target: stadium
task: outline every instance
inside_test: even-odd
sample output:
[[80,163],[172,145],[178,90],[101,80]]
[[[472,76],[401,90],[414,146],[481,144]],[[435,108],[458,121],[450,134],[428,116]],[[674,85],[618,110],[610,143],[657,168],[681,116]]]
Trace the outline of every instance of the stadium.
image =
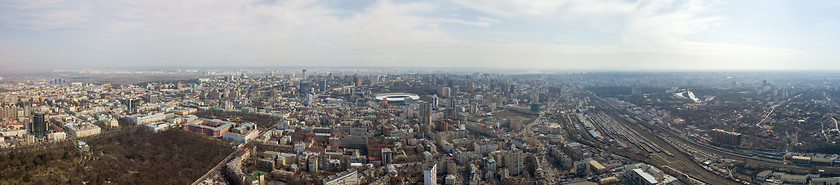
[[399,105],[403,105],[409,102],[420,99],[419,95],[411,93],[384,93],[380,94],[376,94],[375,99],[378,103],[384,100],[387,100],[389,105],[390,104]]

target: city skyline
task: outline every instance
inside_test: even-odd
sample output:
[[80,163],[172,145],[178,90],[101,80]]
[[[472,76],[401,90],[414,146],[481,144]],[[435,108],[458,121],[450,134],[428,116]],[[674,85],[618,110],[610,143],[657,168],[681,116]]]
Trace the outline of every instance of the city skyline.
[[837,70],[838,49],[840,24],[836,24],[840,3],[829,1],[753,1],[731,2],[702,1],[484,1],[429,1],[236,1],[128,2],[6,1],[0,4],[0,72],[44,72],[59,69],[192,66],[203,67],[254,67],[277,66],[350,67],[472,67],[565,70],[573,71],[626,70]]

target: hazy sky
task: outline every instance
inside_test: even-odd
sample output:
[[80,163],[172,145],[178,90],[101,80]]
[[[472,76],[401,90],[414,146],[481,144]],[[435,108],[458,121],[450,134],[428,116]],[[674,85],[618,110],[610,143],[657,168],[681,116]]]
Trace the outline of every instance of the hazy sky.
[[801,0],[711,1],[544,0],[530,1],[489,0],[389,1],[206,0],[118,1],[114,0],[66,1],[0,0],[0,71],[78,68],[172,66],[366,66],[531,68],[570,70],[625,70],[816,69],[840,70],[840,1]]

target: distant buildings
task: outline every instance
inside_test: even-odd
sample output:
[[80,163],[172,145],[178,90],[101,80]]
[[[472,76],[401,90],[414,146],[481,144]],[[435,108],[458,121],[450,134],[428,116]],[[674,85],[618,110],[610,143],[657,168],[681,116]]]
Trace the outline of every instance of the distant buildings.
[[437,91],[437,95],[441,96],[439,97],[449,98],[451,95],[451,89],[450,87],[442,86],[438,86]]

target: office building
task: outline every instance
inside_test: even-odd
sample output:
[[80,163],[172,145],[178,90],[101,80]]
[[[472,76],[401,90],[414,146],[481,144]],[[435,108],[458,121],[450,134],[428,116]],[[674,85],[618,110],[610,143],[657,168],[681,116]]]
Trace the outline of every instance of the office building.
[[539,113],[541,110],[541,104],[537,103],[534,103],[530,104],[530,111],[535,113]]
[[29,132],[33,135],[39,138],[45,138],[48,133],[48,125],[46,121],[45,116],[43,113],[35,113],[32,120],[29,128]]
[[300,95],[304,95],[312,93],[311,92],[311,87],[309,83],[307,82],[300,82],[299,87],[299,91]]

